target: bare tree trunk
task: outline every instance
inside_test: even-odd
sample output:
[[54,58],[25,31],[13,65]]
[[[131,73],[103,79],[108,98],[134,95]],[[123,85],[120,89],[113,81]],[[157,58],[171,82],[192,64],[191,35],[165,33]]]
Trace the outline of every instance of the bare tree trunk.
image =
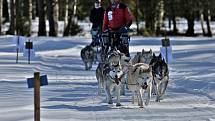
[[15,30],[16,26],[16,9],[14,8],[16,8],[15,4],[15,0],[10,0],[10,26],[8,32],[7,30],[7,34],[12,34],[12,35],[16,34]]
[[80,32],[82,31],[82,30],[78,24],[77,23],[76,11],[75,13],[77,5],[77,0],[74,1],[67,1],[69,2],[68,5],[69,5],[68,12],[68,23],[69,24],[65,25],[65,27],[64,31],[63,36],[75,35]]
[[9,5],[7,0],[3,0],[2,7],[3,11],[3,15],[1,15],[5,18],[3,22],[4,23],[9,21]]
[[2,16],[3,18],[2,14],[3,10],[2,8],[3,0],[0,0],[0,36],[2,33]]
[[[33,3],[32,5],[32,0],[28,0],[27,4],[28,2],[28,10],[27,19],[28,25],[27,23],[28,27],[28,31],[27,29],[28,33],[28,37],[29,36],[31,35],[31,31],[32,19],[32,12],[33,14],[32,10],[33,8],[32,7]],[[33,0],[33,1],[34,1],[35,0]]]
[[37,7],[36,3],[37,5],[37,0],[32,0],[32,19],[35,19],[36,17],[37,8],[36,5]]
[[187,36],[194,36],[194,13],[192,12],[190,13],[189,13],[187,17],[188,25],[188,29],[186,33]]
[[173,23],[173,33],[176,34],[178,33],[177,24],[176,26],[177,22],[176,24],[176,17],[174,13],[172,17]]
[[47,0],[48,6],[47,4],[48,8],[48,13],[49,27],[49,36],[57,36],[58,32],[58,1],[56,0]]
[[200,16],[201,26],[202,30],[204,36],[205,34],[204,21],[204,17],[203,10],[200,10],[200,14],[199,12]]
[[157,8],[157,14],[158,12],[156,23],[156,34],[159,35],[161,27],[162,27],[164,15],[164,0],[159,0]]
[[23,23],[21,16],[22,18],[21,11],[22,7],[21,9],[21,2],[20,4],[21,0],[15,0],[16,10],[16,31],[17,33],[15,34],[19,35],[23,33],[22,32],[23,27],[22,29],[23,26],[22,21]]
[[69,36],[71,25],[72,18],[73,14],[72,12],[73,6],[73,2],[69,1],[71,0],[66,0],[66,2],[68,5],[68,10],[67,8],[65,14],[64,27],[64,31],[63,36]]
[[69,7],[68,2],[68,0],[65,0],[65,11],[64,24],[64,32],[65,30],[68,25],[68,15],[69,17],[68,11]]
[[209,9],[206,13],[206,17],[207,31],[207,36],[210,36],[211,38],[212,34],[212,33],[210,25],[211,19],[211,14]]
[[74,6],[73,11],[73,15],[76,15],[77,13],[77,0],[74,0]]
[[46,27],[45,12],[45,5],[44,0],[38,0],[38,7],[39,21],[39,27],[38,36],[46,36]]
[[147,0],[145,3],[144,9],[145,15],[144,14],[145,22],[145,27],[147,32],[151,34],[154,34],[155,30],[155,14],[153,5],[153,1],[149,1]]
[[175,0],[171,0],[171,8],[170,6],[171,10],[171,18],[173,22],[173,33],[175,36],[178,32],[177,26],[176,23],[177,25],[176,21],[175,8]]
[[138,15],[139,17],[138,13],[139,5],[139,0],[136,0],[136,16],[135,14],[136,21],[137,31],[137,35],[139,35],[140,34],[139,29],[139,19]]

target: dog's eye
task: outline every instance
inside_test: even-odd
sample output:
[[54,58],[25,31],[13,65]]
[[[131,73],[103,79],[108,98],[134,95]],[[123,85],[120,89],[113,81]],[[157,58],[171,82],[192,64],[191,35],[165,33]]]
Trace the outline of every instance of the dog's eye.
[[149,77],[146,77],[146,79],[149,79]]

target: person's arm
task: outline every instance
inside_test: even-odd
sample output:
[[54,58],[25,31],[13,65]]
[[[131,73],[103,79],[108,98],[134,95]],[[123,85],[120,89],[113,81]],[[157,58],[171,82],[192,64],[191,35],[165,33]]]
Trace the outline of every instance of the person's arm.
[[129,27],[130,27],[132,23],[132,19],[133,19],[132,15],[128,7],[127,7],[124,12],[125,12],[124,16],[125,14],[126,26]]

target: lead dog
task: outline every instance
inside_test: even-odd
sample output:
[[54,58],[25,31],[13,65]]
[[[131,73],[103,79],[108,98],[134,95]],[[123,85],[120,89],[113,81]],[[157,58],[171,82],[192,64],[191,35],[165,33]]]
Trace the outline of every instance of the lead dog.
[[116,106],[120,106],[120,97],[119,92],[122,94],[124,94],[124,87],[125,81],[124,83],[125,70],[123,65],[126,64],[125,58],[124,57],[125,55],[116,50],[111,52],[108,55],[108,57],[105,62],[99,64],[96,70],[96,77],[98,81],[98,86],[99,90],[98,94],[100,95],[102,91],[102,87],[105,90],[108,103],[111,104],[112,104],[112,99],[114,93],[117,97],[117,102]]
[[135,95],[137,95],[138,102],[138,106],[140,106],[140,108],[143,108],[143,95],[146,91],[148,95],[146,100],[145,105],[148,105],[151,97],[152,85],[153,76],[152,75],[152,71],[149,65],[144,63],[137,63],[130,68],[128,72],[128,89],[133,92],[132,97],[132,102],[134,105]]
[[120,101],[120,93],[122,82],[122,78],[124,74],[122,68],[120,64],[119,63],[116,65],[106,65],[104,69],[104,74],[103,72],[104,76],[104,87],[106,94],[106,98],[108,102],[108,104],[112,104],[113,103],[112,98],[113,97],[112,93],[116,93],[115,94],[117,97],[116,106],[121,106]]
[[156,102],[160,102],[160,101],[165,93],[169,80],[169,72],[167,63],[162,59],[161,54],[159,56],[155,56],[155,54],[153,54],[153,57],[150,63],[151,67],[152,65],[153,75],[153,79],[156,95]]

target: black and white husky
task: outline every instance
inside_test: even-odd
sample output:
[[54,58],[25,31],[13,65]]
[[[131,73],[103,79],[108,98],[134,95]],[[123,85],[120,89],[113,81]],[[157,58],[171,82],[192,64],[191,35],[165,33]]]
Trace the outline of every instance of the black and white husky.
[[116,64],[118,65],[112,65],[106,66],[105,70],[104,71],[105,78],[104,87],[108,104],[112,104],[113,103],[112,98],[114,94],[113,94],[114,92],[117,98],[116,105],[117,106],[121,106],[120,101],[120,94],[121,96],[120,92],[122,83],[123,74],[124,76],[122,68],[120,64]]
[[156,95],[157,96],[156,99],[157,103],[158,101],[159,103],[162,98],[166,90],[169,80],[169,72],[167,63],[162,58],[161,54],[158,56],[157,57],[154,53],[153,56],[153,57],[150,63],[150,64],[152,67],[153,77],[153,81],[155,89]]
[[[112,100],[113,95],[116,95],[117,97],[117,101],[116,105],[118,106],[122,105],[120,103],[120,93],[124,93],[124,84],[125,84],[124,80],[125,72],[123,64],[124,66],[124,57],[125,55],[117,51],[114,51],[109,53],[108,57],[105,62],[101,63],[99,63],[97,68],[96,71],[96,77],[98,81],[99,93],[100,95],[102,91],[102,87],[104,89],[106,93],[106,97],[109,104],[113,103]],[[122,91],[122,92],[119,91],[123,90]]]

